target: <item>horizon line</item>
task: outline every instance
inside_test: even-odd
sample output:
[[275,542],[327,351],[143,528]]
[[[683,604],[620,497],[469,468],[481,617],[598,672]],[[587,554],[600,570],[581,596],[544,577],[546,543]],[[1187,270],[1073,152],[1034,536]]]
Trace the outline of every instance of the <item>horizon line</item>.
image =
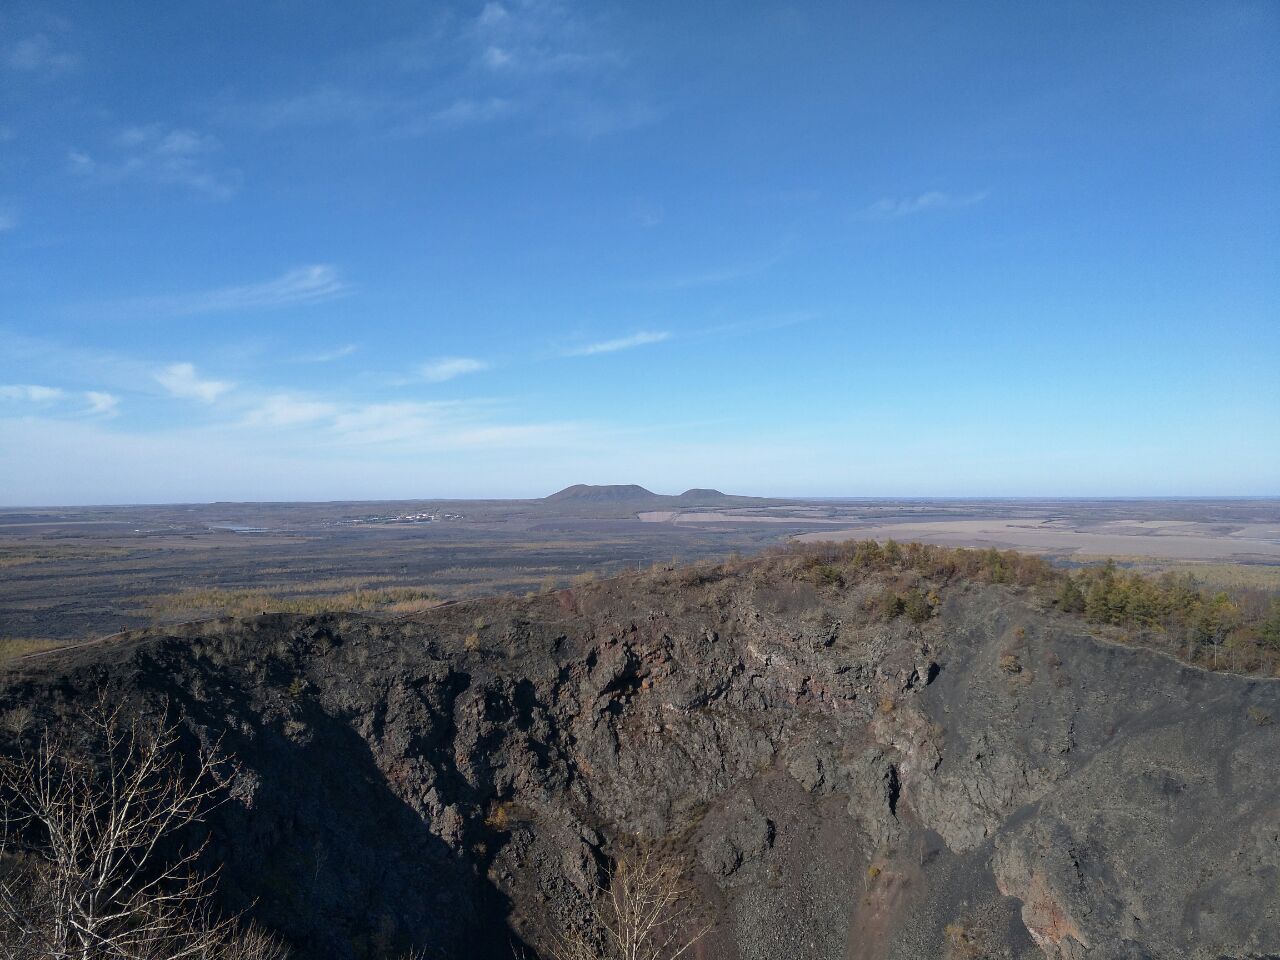
[[[1260,494],[1027,494],[1001,495],[996,494],[896,495],[773,495],[726,493],[719,491],[723,496],[764,500],[812,502],[952,502],[964,501],[1019,502],[1055,501],[1072,502],[1280,500],[1280,492]],[[214,500],[171,500],[65,503],[32,503],[0,504],[0,512],[28,510],[95,509],[146,507],[261,506],[435,502],[476,503],[531,503],[545,500],[558,491],[539,496],[479,497],[442,496],[424,496],[279,500],[274,499]],[[677,497],[691,489],[713,489],[694,486],[676,494],[649,493],[655,496]]]

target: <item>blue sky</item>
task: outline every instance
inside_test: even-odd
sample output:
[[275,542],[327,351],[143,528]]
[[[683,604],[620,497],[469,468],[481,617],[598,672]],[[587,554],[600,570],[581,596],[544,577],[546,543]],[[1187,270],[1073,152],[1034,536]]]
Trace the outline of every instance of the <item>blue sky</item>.
[[667,493],[704,485],[745,493],[843,496],[1280,494],[1280,5],[1273,2],[1066,3],[609,4],[518,0],[483,3],[7,3],[0,7],[0,504],[540,495],[572,482],[638,482]]

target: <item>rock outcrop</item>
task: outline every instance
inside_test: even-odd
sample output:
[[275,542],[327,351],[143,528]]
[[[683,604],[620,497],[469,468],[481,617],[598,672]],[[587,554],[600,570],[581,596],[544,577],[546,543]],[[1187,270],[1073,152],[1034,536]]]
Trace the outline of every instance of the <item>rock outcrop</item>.
[[761,562],[727,574],[696,570],[610,580],[552,594],[450,605],[395,623],[338,615],[218,621],[47,656],[9,672],[0,701],[12,739],[103,689],[143,710],[178,718],[191,742],[218,742],[240,765],[228,799],[208,819],[224,900],[287,936],[305,957],[349,959],[417,947],[442,957],[510,958],[513,942],[536,952],[554,918],[575,916],[621,843],[658,839],[688,856],[697,889],[718,921],[701,954],[728,960],[1008,958],[1269,958],[1280,952],[1280,682],[1207,673],[1150,651],[1111,645],[1016,587],[942,584],[931,618],[878,620],[867,612],[879,582],[821,586],[783,562]]

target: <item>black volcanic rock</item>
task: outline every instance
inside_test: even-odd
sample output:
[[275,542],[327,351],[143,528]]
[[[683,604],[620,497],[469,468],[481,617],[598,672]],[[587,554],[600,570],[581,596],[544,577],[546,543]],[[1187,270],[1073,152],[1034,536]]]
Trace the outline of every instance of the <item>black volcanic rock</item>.
[[192,742],[220,741],[241,765],[228,800],[208,818],[223,900],[290,938],[304,959],[382,958],[415,946],[440,957],[510,960],[510,936],[536,951],[552,918],[578,916],[609,855],[632,838],[663,838],[685,852],[718,923],[700,955],[725,960],[836,960],[1252,958],[1280,957],[1280,803],[1280,681],[1207,673],[1153,651],[1112,644],[1018,587],[957,581],[919,584],[940,594],[935,615],[921,622],[873,617],[868,608],[898,573],[826,582],[792,557],[718,570],[695,568],[619,578],[531,597],[457,603],[391,623],[354,616],[272,616],[194,625],[48,655],[11,667],[0,690],[0,743],[58,717],[105,687],[113,699],[178,719]]

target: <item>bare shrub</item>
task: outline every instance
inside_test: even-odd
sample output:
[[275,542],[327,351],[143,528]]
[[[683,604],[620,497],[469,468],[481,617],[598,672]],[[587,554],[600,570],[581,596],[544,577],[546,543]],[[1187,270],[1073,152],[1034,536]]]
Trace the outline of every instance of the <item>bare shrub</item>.
[[710,929],[711,924],[702,922],[695,907],[696,899],[680,863],[647,849],[634,855],[620,859],[592,900],[588,929],[561,930],[549,954],[554,960],[675,960],[689,953]]
[[236,918],[219,917],[212,908],[213,879],[196,871],[203,845],[166,857],[161,854],[184,828],[200,822],[224,784],[216,751],[201,751],[191,777],[183,774],[176,726],[149,730],[100,699],[82,729],[46,729],[33,750],[22,749],[16,758],[0,758],[0,960],[282,960],[286,953],[278,941],[257,927],[243,929]]

